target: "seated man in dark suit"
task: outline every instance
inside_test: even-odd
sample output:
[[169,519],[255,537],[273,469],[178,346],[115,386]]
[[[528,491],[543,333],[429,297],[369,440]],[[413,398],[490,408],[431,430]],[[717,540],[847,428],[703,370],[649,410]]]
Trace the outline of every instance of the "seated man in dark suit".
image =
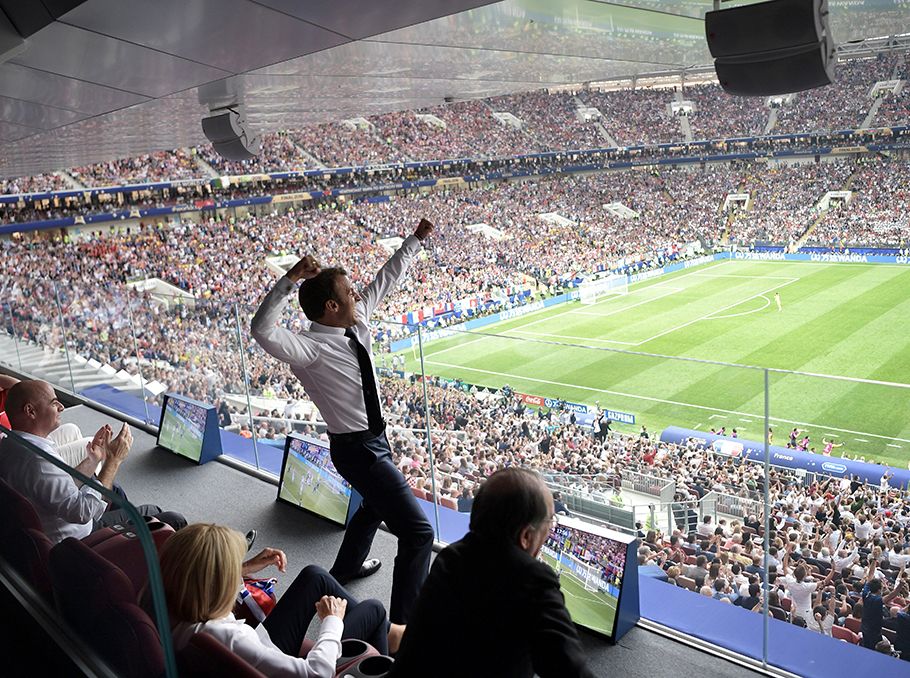
[[585,667],[585,656],[564,601],[554,569],[536,559],[549,534],[555,513],[552,496],[536,473],[511,466],[495,473],[478,489],[473,506],[469,534],[440,552],[413,608],[390,678],[431,675],[435,678],[464,677],[529,678],[536,673],[541,678],[592,678],[593,674]]

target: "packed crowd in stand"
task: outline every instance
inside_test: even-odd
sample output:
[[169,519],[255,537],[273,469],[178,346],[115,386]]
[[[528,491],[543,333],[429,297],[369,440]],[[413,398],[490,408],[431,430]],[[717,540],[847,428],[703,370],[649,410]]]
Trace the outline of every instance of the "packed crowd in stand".
[[364,130],[359,127],[352,129],[344,123],[333,123],[294,131],[289,134],[298,146],[306,149],[327,167],[366,166],[398,162],[405,162],[410,159],[389,141],[384,141],[375,135],[375,126]]
[[768,117],[768,109],[763,106],[763,100],[755,97],[735,97],[727,95],[721,88],[714,84],[686,85],[683,91],[683,99],[694,102],[697,110],[689,116],[690,126],[695,140],[708,140],[762,136]]
[[668,105],[675,100],[674,90],[665,89],[634,89],[583,93],[582,97],[588,105],[597,108],[604,117],[603,124],[610,136],[621,146],[678,142],[684,140],[679,117],[668,112]]
[[220,175],[242,175],[312,169],[317,169],[317,164],[307,157],[295,143],[290,135],[284,132],[271,132],[260,135],[260,151],[257,157],[243,161],[229,161],[222,158],[209,143],[198,147],[196,152]]
[[872,100],[869,95],[872,85],[876,82],[890,79],[900,60],[906,59],[905,55],[881,55],[877,58],[842,62],[837,65],[835,75],[837,86],[804,91],[796,94],[793,103],[778,110],[778,120],[771,134],[785,134],[810,131],[856,129],[862,124],[872,105]]
[[57,173],[50,173],[41,175],[17,178],[0,181],[0,194],[21,194],[39,192],[46,192],[66,190],[72,187],[66,181],[64,177]]
[[903,248],[910,240],[910,223],[905,205],[908,198],[908,182],[910,178],[910,170],[905,163],[889,161],[883,158],[865,160],[849,184],[854,198],[849,202],[839,201],[809,235],[806,241],[807,245],[834,247],[873,246],[879,243],[887,243]]
[[[443,121],[445,128],[417,118],[415,112],[389,113],[367,117],[368,129],[350,129],[355,124],[333,123],[284,132],[261,132],[260,156],[244,162],[225,161],[208,145],[95,164],[67,170],[85,188],[207,177],[212,173],[196,159],[200,158],[219,175],[243,175],[319,168],[317,162],[329,167],[382,164],[410,160],[501,157],[571,149],[595,149],[610,146],[600,126],[621,146],[685,142],[679,117],[668,112],[668,105],[678,98],[695,102],[697,110],[688,117],[695,141],[762,135],[770,111],[752,99],[726,96],[717,84],[699,84],[676,88],[603,91],[590,90],[577,93],[536,91],[448,105],[422,111]],[[772,135],[858,128],[871,108],[870,89],[875,82],[906,75],[906,55],[887,54],[875,58],[840,62],[834,86],[798,93],[792,103],[781,107]],[[71,188],[61,176],[51,175],[3,181],[2,193],[24,193]],[[906,87],[897,96],[886,94],[873,127],[906,122]],[[599,109],[602,120],[579,120],[578,104]],[[512,113],[521,124],[521,130],[497,120],[492,113]]]
[[103,187],[127,184],[139,184],[199,178],[205,176],[196,163],[194,153],[181,149],[173,151],[163,151],[128,159],[119,160],[74,168],[68,171],[72,177],[84,187]]
[[530,92],[492,98],[489,102],[496,112],[510,113],[522,122],[522,130],[551,149],[579,149],[602,148],[609,145],[593,121],[581,121],[577,113],[578,107],[574,95],[567,93],[548,93],[541,91]]
[[[846,159],[818,164],[793,166],[779,165],[764,172],[752,174],[744,181],[743,190],[751,195],[751,209],[739,212],[731,222],[730,235],[732,241],[744,244],[755,242],[795,242],[820,216],[816,206],[828,191],[842,191],[856,168],[855,162]],[[893,196],[880,196],[889,203]]]

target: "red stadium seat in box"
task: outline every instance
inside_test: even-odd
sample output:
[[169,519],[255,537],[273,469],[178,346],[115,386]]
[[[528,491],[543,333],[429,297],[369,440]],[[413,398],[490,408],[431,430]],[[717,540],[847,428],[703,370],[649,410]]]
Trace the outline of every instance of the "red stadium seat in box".
[[686,558],[685,563],[687,565],[695,565],[696,563],[696,556],[692,555],[688,555]]
[[[82,541],[94,551],[121,569],[131,581],[137,594],[145,585],[148,580],[148,572],[146,560],[142,545],[135,530],[130,525],[127,529],[121,530],[106,528],[90,535]],[[167,539],[176,532],[172,527],[153,518],[147,518],[147,526],[151,533],[157,551],[159,551]]]
[[694,548],[689,546],[683,546],[681,547],[684,553],[688,556],[692,556],[694,557],[696,552]]
[[456,511],[458,510],[457,501],[450,497],[442,497],[441,504],[442,506]]
[[859,641],[857,634],[847,628],[836,625],[832,626],[832,635],[835,639],[844,640],[853,644],[858,645]]
[[48,600],[52,599],[52,590],[48,570],[48,556],[52,544],[42,531],[40,519],[32,504],[24,497],[6,483],[0,478],[0,554],[37,592]]
[[118,674],[127,678],[159,678],[165,670],[159,635],[155,623],[136,603],[136,593],[130,580],[120,569],[79,541],[70,537],[57,544],[50,552],[49,560],[51,580],[60,613],[94,650],[111,664]]
[[174,652],[180,678],[221,678],[228,675],[234,678],[266,678],[263,674],[215,638],[207,633],[203,632],[194,634],[185,647]]
[[49,539],[42,531],[31,528],[17,528],[8,538],[0,549],[0,555],[31,585],[33,589],[47,601],[53,604],[53,593],[48,566],[49,553],[53,545]]
[[788,598],[780,597],[782,607],[786,612],[790,613],[792,609],[792,600]]
[[421,489],[415,488],[411,488],[412,493],[419,499],[427,500],[427,496],[425,491]]
[[789,622],[787,613],[784,609],[776,606],[769,606],[769,610],[774,618],[785,622]]
[[859,635],[861,628],[861,619],[856,617],[849,616],[845,617],[844,626],[853,632]]
[[18,528],[42,529],[40,519],[33,505],[24,497],[0,478],[0,545]]

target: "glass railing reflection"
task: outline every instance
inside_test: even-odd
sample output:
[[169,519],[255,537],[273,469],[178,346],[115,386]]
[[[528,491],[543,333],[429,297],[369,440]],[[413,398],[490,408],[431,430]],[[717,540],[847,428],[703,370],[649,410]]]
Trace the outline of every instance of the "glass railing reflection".
[[[628,351],[641,342],[616,336],[594,341],[574,336],[572,326],[547,325],[547,310],[532,320],[521,313],[490,332],[466,331],[459,325],[431,327],[375,322],[373,349],[393,457],[432,520],[440,541],[452,542],[465,533],[473,494],[489,473],[513,463],[538,470],[571,513],[624,530],[658,533],[658,552],[678,546],[676,566],[687,571],[702,550],[716,555],[732,582],[738,560],[740,590],[746,567],[777,568],[789,543],[807,543],[816,557],[830,532],[832,508],[811,534],[802,532],[799,514],[811,503],[811,514],[858,491],[876,493],[875,502],[893,512],[902,508],[898,494],[881,494],[881,478],[893,472],[889,488],[905,490],[910,483],[901,452],[909,443],[901,413],[907,402],[907,386],[879,381],[827,377]],[[237,441],[225,453],[277,477],[285,437],[293,432],[326,438],[326,425],[288,368],[266,354],[248,334],[254,307],[140,291],[120,291],[6,279],[4,363],[85,395],[100,385],[116,390],[119,406],[131,401],[130,414],[157,426],[161,394],[172,391],[224,408],[223,431]],[[307,326],[301,314],[290,309],[281,321],[294,331]],[[797,540],[790,535],[789,509],[798,525]],[[771,445],[771,465],[765,470],[765,441]],[[857,489],[843,478],[859,474]]]

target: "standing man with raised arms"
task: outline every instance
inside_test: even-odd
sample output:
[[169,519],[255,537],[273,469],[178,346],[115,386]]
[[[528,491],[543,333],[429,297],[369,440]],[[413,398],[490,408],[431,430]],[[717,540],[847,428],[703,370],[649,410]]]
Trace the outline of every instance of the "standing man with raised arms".
[[[367,559],[375,532],[382,520],[399,540],[392,585],[390,621],[406,625],[410,609],[426,576],[435,533],[404,478],[393,463],[382,416],[376,374],[370,350],[372,336],[367,320],[385,296],[397,286],[426,238],[434,231],[434,224],[422,218],[414,234],[404,240],[399,250],[383,265],[372,282],[359,294],[342,268],[322,268],[313,256],[305,256],[279,280],[264,300],[252,321],[252,335],[265,351],[289,365],[320,412],[328,427],[332,462],[341,475],[360,493],[364,500],[351,519],[331,572],[342,585],[357,577],[367,576],[379,569],[380,561]],[[277,325],[290,293],[299,281],[299,303],[312,326],[299,334]]]

